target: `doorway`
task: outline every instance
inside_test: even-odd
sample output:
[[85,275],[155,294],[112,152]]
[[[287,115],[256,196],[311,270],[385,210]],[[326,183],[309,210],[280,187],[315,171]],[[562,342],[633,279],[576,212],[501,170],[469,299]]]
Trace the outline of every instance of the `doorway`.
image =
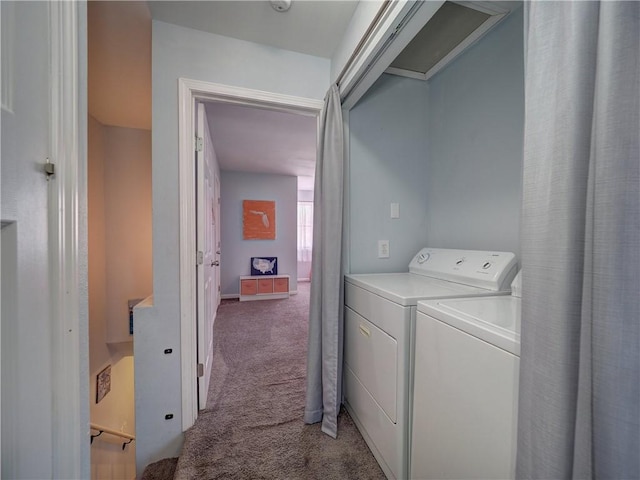
[[[317,137],[319,114],[324,102],[318,100],[296,97],[185,79],[179,79],[179,126],[180,230],[180,260],[181,355],[183,388],[182,393],[183,430],[190,428],[198,414],[197,326],[194,320],[197,316],[196,279],[196,267],[191,260],[196,250],[196,217],[194,184],[193,139],[195,135],[195,113],[197,102],[204,102],[222,105],[235,105],[270,111],[291,113],[315,119]],[[224,228],[223,226],[221,248],[221,285],[224,292],[225,258]],[[221,179],[222,204],[224,204],[225,183],[223,173]],[[224,223],[225,213],[222,207],[221,219]]]

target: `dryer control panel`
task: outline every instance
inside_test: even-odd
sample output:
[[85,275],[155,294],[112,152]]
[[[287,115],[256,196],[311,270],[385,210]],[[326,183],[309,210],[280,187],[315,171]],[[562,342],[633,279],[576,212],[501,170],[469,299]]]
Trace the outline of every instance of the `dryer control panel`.
[[460,250],[433,248],[426,248],[420,250],[408,266],[411,273],[496,291],[509,291],[511,282],[517,272],[517,261],[514,253],[506,252]]

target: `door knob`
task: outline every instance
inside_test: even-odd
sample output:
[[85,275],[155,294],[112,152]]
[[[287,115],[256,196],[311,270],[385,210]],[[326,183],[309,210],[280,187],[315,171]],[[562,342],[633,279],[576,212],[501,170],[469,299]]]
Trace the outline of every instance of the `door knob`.
[[220,261],[216,260],[212,262],[211,262],[210,266],[219,266],[219,262]]

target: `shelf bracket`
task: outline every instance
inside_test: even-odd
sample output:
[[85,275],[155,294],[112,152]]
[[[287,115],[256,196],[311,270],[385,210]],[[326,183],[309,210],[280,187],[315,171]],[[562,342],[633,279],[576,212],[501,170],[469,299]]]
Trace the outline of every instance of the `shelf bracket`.
[[92,444],[94,439],[95,438],[96,438],[103,434],[104,432],[103,430],[99,430],[99,433],[95,434],[96,435],[91,434],[90,439],[90,444]]

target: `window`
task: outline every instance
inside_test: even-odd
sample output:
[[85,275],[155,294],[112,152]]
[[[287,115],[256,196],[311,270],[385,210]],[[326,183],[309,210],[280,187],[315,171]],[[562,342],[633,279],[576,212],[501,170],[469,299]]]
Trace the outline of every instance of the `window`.
[[313,202],[298,202],[297,239],[297,258],[298,262],[311,262],[313,235]]

